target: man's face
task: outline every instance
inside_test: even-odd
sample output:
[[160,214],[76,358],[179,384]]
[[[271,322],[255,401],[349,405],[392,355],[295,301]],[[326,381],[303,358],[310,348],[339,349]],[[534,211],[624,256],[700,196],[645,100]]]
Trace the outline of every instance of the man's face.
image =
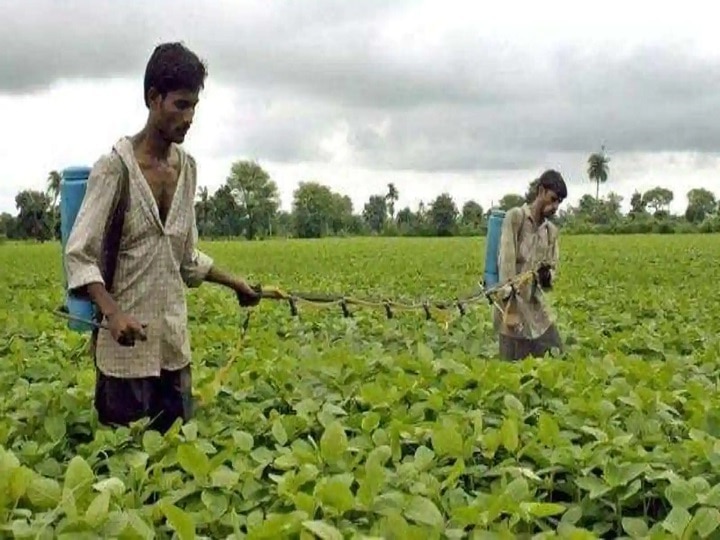
[[167,93],[164,98],[158,93],[152,93],[150,104],[153,119],[153,123],[165,140],[179,144],[183,142],[192,123],[196,107],[199,100],[199,95],[198,91],[179,90]]
[[554,191],[540,187],[539,194],[542,215],[545,219],[553,217],[557,212],[562,201]]

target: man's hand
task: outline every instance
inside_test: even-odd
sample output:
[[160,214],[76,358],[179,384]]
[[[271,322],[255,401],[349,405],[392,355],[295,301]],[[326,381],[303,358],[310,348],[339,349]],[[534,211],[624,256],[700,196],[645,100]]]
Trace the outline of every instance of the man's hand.
[[552,289],[552,279],[551,270],[550,265],[544,264],[539,267],[537,274],[538,276],[538,282],[540,286],[543,290],[548,290]]
[[262,297],[260,288],[255,289],[247,284],[245,281],[240,279],[234,285],[234,289],[236,293],[239,304],[243,307],[249,307],[258,305]]
[[223,285],[235,291],[240,306],[245,307],[255,306],[259,303],[262,297],[260,288],[254,288],[248,285],[246,281],[226,273],[218,268],[213,266],[208,273],[206,277],[206,281]]
[[118,311],[108,317],[109,329],[113,338],[117,342],[121,345],[126,346],[134,346],[135,340],[146,341],[147,339],[144,326],[139,323],[135,318],[122,312]]

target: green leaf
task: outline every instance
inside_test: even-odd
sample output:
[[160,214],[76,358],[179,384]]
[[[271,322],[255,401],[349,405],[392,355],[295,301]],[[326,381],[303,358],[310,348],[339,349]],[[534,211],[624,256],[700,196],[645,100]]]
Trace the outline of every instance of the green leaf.
[[685,509],[689,509],[697,503],[697,496],[688,483],[683,480],[674,480],[665,488],[665,496],[674,508],[675,507]]
[[519,442],[518,424],[516,419],[512,417],[506,417],[503,422],[500,431],[500,439],[503,446],[511,452],[515,452],[518,448]]
[[186,442],[192,442],[198,440],[198,425],[193,421],[189,421],[191,422],[186,423],[181,426],[181,430],[185,436]]
[[358,497],[363,505],[370,506],[380,492],[385,482],[386,472],[384,465],[391,456],[391,449],[387,446],[381,446],[372,450],[367,459],[365,465],[365,476],[360,482],[360,487],[358,490]]
[[252,435],[244,431],[235,431],[233,434],[233,439],[237,449],[243,452],[248,453],[253,450],[254,446],[254,439]]
[[689,524],[692,518],[689,512],[685,509],[681,507],[674,507],[669,513],[665,520],[662,523],[663,528],[677,537],[681,537]]
[[166,517],[173,530],[177,533],[180,540],[194,540],[196,535],[195,526],[191,516],[176,506],[166,502],[160,503],[160,509]]
[[611,461],[606,464],[604,472],[604,479],[608,486],[614,488],[627,485],[631,479],[622,465],[620,465],[612,461]]
[[343,457],[348,447],[348,440],[342,425],[337,421],[333,421],[326,428],[321,438],[320,443],[321,454],[324,460],[329,463],[335,463]]
[[436,505],[428,498],[420,496],[413,496],[404,512],[405,517],[413,521],[438,528],[444,526],[444,518]]
[[506,487],[504,493],[511,500],[519,502],[522,501],[528,497],[530,492],[527,480],[523,477],[519,477],[512,480]]
[[557,421],[550,415],[542,411],[539,416],[538,427],[538,436],[540,441],[547,446],[551,446],[560,440],[560,430]]
[[100,526],[108,517],[110,498],[110,493],[107,491],[103,491],[97,495],[88,508],[85,515],[85,519],[91,526],[96,528]]
[[102,493],[107,492],[111,495],[113,495],[118,498],[122,497],[126,491],[126,487],[120,479],[113,477],[99,481],[92,486],[97,491]]
[[280,446],[285,446],[288,441],[288,436],[284,426],[283,425],[281,420],[278,418],[273,422],[272,429],[272,433],[275,439]]
[[236,472],[223,465],[214,470],[210,475],[212,484],[215,487],[230,489],[237,485],[240,480],[240,475]]
[[577,486],[589,492],[589,496],[591,500],[599,498],[609,492],[612,489],[600,479],[588,475],[587,477],[577,478],[575,482]]
[[720,525],[720,511],[714,508],[702,507],[698,509],[693,518],[690,525],[702,538],[708,538]]
[[414,456],[414,463],[418,471],[423,471],[429,469],[433,463],[435,456],[434,452],[426,446],[421,446],[416,449]]
[[504,404],[507,409],[511,412],[518,416],[522,416],[525,411],[524,407],[521,401],[511,394],[506,394],[503,399]]
[[525,502],[520,505],[523,510],[533,516],[541,518],[562,514],[567,509],[564,505],[553,503],[529,503]]
[[339,530],[333,526],[323,521],[316,520],[314,521],[304,521],[302,524],[306,529],[310,531],[319,538],[323,540],[343,540],[343,536]]
[[432,350],[429,346],[422,342],[418,342],[417,347],[417,352],[419,361],[423,363],[431,363],[434,358],[434,354]]
[[361,424],[362,429],[366,432],[370,432],[377,428],[379,425],[381,418],[380,414],[374,411],[370,411],[364,415]]
[[11,471],[9,479],[8,493],[13,501],[17,501],[25,495],[33,479],[36,475],[32,470],[23,466],[21,466]]
[[142,445],[143,443],[143,448],[150,456],[154,455],[160,451],[165,443],[164,439],[158,432],[153,430],[144,431]]
[[123,460],[131,467],[135,469],[144,469],[146,468],[149,456],[147,453],[138,451],[128,451],[123,454]]
[[627,517],[622,519],[622,525],[624,530],[630,537],[635,538],[644,538],[648,533],[648,526],[646,522],[642,519],[638,518],[631,518]]
[[35,476],[30,482],[26,492],[27,498],[34,509],[40,512],[54,508],[58,506],[62,498],[62,489],[59,483],[55,480],[39,476]]
[[92,470],[88,463],[80,456],[75,456],[70,462],[66,471],[63,491],[72,493],[74,500],[79,501],[90,495],[95,478]]
[[153,540],[156,536],[155,532],[146,521],[142,519],[137,510],[128,510],[127,515],[128,523],[120,538],[130,540],[130,539]]
[[434,452],[439,456],[462,457],[464,454],[463,441],[462,436],[456,426],[438,426],[432,430],[431,440]]
[[716,484],[708,493],[697,496],[699,500],[704,505],[716,507],[720,507],[720,484]]
[[228,497],[222,493],[214,492],[210,490],[202,490],[201,499],[206,508],[211,512],[215,519],[219,519],[228,510],[229,504]]
[[562,523],[573,524],[577,523],[583,516],[583,511],[582,506],[578,505],[574,505],[569,507],[562,517],[561,520]]
[[64,417],[57,415],[52,415],[45,418],[43,425],[46,432],[52,441],[56,442],[62,440],[66,434],[66,423]]
[[343,514],[348,511],[354,508],[355,502],[353,495],[348,484],[339,477],[334,477],[319,485],[317,490],[317,494],[324,505],[334,508],[339,514]]
[[210,471],[210,465],[209,458],[199,450],[191,443],[182,443],[177,450],[177,456],[178,462],[184,470],[191,474],[197,479],[201,479],[207,476]]

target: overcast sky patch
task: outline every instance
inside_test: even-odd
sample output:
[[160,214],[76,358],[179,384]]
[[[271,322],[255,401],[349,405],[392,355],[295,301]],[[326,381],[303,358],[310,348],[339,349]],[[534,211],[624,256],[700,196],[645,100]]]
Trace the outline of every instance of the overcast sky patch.
[[221,1],[205,4],[185,0],[119,3],[108,0],[30,0],[0,3],[5,30],[0,36],[0,107],[6,132],[0,135],[0,211],[14,211],[14,195],[19,189],[42,187],[48,171],[80,160],[90,164],[120,136],[139,130],[145,118],[142,90],[143,69],[153,47],[161,41],[182,39],[207,61],[210,79],[186,146],[197,156],[205,185],[217,187],[224,179],[231,161],[247,157],[273,168],[284,193],[291,194],[302,173],[349,192],[358,207],[368,189],[379,189],[395,172],[412,186],[408,203],[436,195],[442,184],[461,200],[480,192],[485,205],[498,198],[497,189],[522,186],[545,168],[558,168],[574,186],[593,192],[585,172],[587,156],[604,144],[613,157],[608,187],[629,196],[635,184],[681,182],[677,197],[692,183],[720,191],[716,171],[720,132],[715,112],[720,109],[720,40],[711,17],[698,16],[705,4],[689,2],[676,6],[610,1],[595,11],[569,2],[508,2],[491,6],[452,0],[424,1],[303,2]]

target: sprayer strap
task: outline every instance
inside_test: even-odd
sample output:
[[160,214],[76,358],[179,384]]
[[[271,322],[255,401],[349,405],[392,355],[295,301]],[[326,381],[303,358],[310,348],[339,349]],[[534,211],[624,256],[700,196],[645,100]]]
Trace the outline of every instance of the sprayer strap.
[[125,215],[129,204],[129,171],[121,156],[114,151],[122,169],[122,173],[120,176],[120,189],[119,196],[106,225],[102,253],[102,264],[103,278],[105,282],[105,286],[109,293],[112,290],[115,274]]
[[[115,197],[113,207],[105,226],[101,254],[101,271],[106,289],[110,293],[112,291],[125,216],[129,203],[129,171],[122,157],[113,149],[114,156],[119,162],[121,167],[119,196]],[[98,328],[92,330],[92,340],[91,347],[94,354],[97,338]],[[99,324],[102,320],[102,315],[97,309],[96,319]]]

